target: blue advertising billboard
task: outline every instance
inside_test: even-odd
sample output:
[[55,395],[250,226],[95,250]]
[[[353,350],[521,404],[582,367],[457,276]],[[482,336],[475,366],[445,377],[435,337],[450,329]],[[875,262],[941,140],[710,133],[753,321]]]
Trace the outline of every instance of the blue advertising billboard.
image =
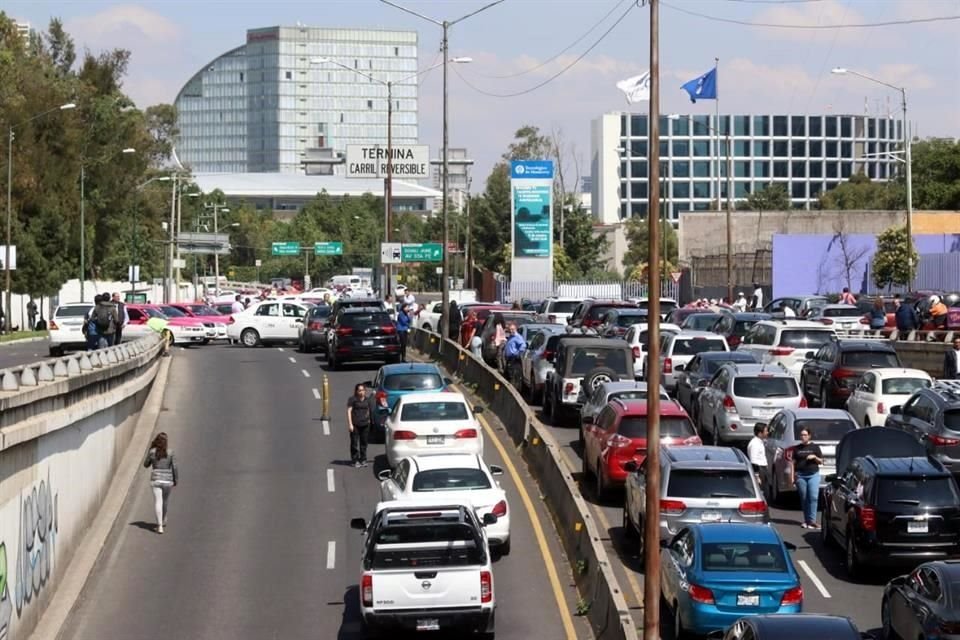
[[[549,261],[552,257],[552,209],[553,187],[553,162],[548,160],[511,161],[511,190],[513,259],[545,259]],[[513,268],[520,266],[515,263]]]

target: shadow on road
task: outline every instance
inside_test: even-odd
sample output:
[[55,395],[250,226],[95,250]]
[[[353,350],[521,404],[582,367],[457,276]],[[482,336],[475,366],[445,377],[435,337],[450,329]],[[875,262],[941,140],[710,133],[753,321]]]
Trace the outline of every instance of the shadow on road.
[[156,531],[156,523],[152,522],[140,521],[136,521],[129,523],[129,527],[130,526],[136,527],[142,530],[148,531],[152,533]]

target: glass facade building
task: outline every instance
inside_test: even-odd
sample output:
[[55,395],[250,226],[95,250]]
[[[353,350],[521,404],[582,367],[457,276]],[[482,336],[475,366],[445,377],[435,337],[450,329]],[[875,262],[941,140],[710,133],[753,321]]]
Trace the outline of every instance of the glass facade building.
[[[899,163],[889,153],[902,149],[902,121],[875,116],[831,115],[720,115],[695,115],[661,116],[660,123],[661,196],[667,199],[669,216],[676,221],[681,212],[715,210],[718,197],[722,204],[728,197],[728,161],[732,168],[733,200],[740,200],[771,183],[783,184],[794,208],[812,208],[821,194],[860,172],[877,181],[895,178]],[[595,214],[603,223],[612,223],[637,215],[646,217],[648,188],[648,115],[611,112],[592,122],[591,151]],[[726,148],[729,131],[731,149]]]
[[344,154],[348,144],[387,144],[387,86],[330,63],[311,63],[318,58],[326,58],[393,85],[393,139],[396,144],[416,144],[418,140],[418,83],[411,76],[417,72],[417,33],[413,31],[318,28],[301,26],[252,29],[247,32],[246,44],[222,55],[197,72],[183,87],[175,100],[180,131],[176,149],[181,161],[200,173],[227,172],[231,173],[260,172],[303,173],[302,162],[310,151],[325,149]]

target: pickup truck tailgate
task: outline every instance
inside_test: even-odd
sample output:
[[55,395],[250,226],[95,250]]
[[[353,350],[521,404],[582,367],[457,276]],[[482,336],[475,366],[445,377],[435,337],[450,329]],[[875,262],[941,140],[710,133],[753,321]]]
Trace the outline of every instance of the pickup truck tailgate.
[[375,610],[464,607],[481,606],[481,567],[445,568],[430,568],[426,567],[421,570],[413,569],[378,571],[373,575],[373,601]]

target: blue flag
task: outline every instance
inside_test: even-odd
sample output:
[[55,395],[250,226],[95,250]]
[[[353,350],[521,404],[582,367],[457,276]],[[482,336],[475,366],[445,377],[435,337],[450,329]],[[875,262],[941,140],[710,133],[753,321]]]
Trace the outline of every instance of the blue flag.
[[716,67],[701,76],[682,85],[682,89],[688,92],[692,103],[696,103],[697,99],[717,99],[717,71]]

